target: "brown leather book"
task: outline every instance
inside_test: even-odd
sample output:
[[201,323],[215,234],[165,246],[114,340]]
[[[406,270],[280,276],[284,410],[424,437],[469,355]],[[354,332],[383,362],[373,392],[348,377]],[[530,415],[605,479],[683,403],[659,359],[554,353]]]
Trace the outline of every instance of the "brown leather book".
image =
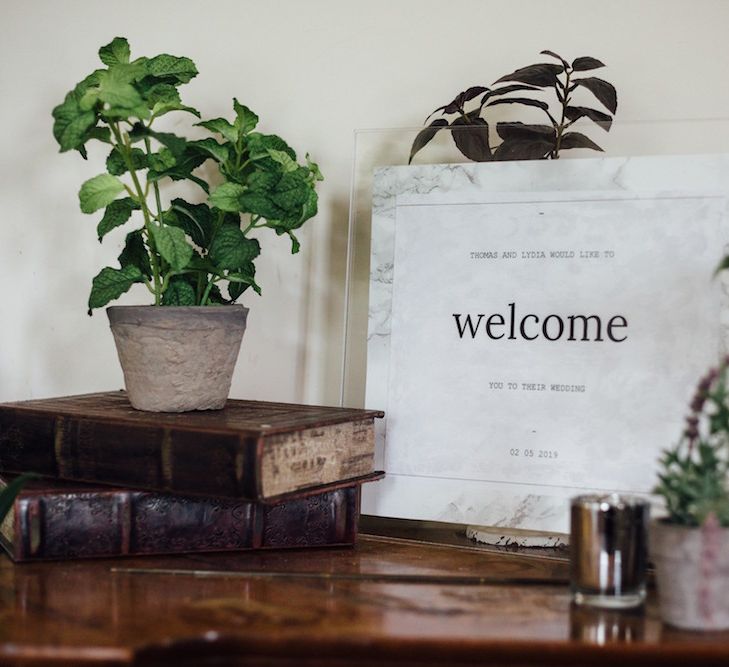
[[325,490],[326,486],[345,480],[355,480],[374,471],[374,419],[385,414],[378,411],[230,399],[223,410],[182,413],[155,413],[136,411],[121,391],[0,404],[0,472],[34,472],[55,478],[177,493],[256,500],[274,500],[307,489]]
[[[39,560],[259,549],[318,547],[353,544],[356,538],[359,512],[360,484],[349,484],[317,494],[307,494],[275,504],[227,499],[209,499],[48,480],[30,481],[16,498],[13,507],[0,526],[0,544],[14,560],[19,562]],[[0,489],[13,477],[0,476]]]

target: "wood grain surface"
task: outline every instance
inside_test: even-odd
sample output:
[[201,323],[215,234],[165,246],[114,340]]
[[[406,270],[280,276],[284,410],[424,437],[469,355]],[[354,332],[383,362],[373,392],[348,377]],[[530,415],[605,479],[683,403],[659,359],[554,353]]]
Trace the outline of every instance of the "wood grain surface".
[[10,665],[227,665],[417,666],[432,665],[729,665],[729,633],[701,634],[685,633],[662,626],[657,616],[653,591],[644,612],[625,613],[592,611],[572,608],[567,585],[568,565],[563,557],[534,556],[483,549],[423,544],[395,538],[362,536],[355,548],[126,559],[15,565],[5,557],[0,558],[0,663]]

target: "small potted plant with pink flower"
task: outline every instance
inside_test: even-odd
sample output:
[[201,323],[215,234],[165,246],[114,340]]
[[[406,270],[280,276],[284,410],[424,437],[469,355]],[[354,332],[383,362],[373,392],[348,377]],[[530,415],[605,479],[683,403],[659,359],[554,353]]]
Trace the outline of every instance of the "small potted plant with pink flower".
[[684,432],[677,446],[666,451],[661,460],[662,469],[655,492],[665,500],[667,516],[654,522],[651,528],[651,557],[655,564],[661,616],[665,622],[682,628],[696,630],[729,630],[729,356],[701,379],[691,403]]

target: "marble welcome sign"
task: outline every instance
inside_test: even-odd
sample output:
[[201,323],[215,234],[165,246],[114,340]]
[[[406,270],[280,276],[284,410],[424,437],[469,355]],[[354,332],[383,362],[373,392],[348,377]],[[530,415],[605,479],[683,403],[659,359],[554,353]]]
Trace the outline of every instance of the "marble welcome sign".
[[656,462],[661,450],[678,440],[687,404],[699,376],[716,360],[725,338],[720,319],[725,290],[720,279],[711,278],[729,240],[726,188],[729,183],[729,156],[716,155],[395,167],[377,170],[374,179],[366,405],[384,409],[387,416],[378,434],[378,458],[388,477],[375,488],[365,490],[364,511],[375,515],[567,533],[567,498],[596,490],[649,493],[655,481]]

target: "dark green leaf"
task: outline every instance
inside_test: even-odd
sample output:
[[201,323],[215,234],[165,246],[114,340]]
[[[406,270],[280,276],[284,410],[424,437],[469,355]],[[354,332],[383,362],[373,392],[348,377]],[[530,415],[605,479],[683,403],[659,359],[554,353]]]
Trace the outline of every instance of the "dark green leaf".
[[517,139],[518,140],[540,140],[554,144],[556,140],[556,135],[555,130],[552,126],[533,124],[526,124],[519,122],[511,123],[497,123],[497,132],[500,137],[505,140]]
[[485,106],[491,106],[505,104],[517,104],[539,108],[545,111],[548,111],[550,105],[540,100],[536,100],[528,98],[506,98],[502,99],[497,99],[490,102]]
[[53,133],[60,147],[60,152],[81,148],[86,141],[88,132],[96,125],[96,114],[92,111],[83,111],[79,105],[81,94],[75,90],[67,94],[62,104],[54,108],[52,114],[54,120]]
[[131,117],[146,118],[150,115],[142,97],[128,79],[128,73],[124,67],[119,65],[112,68],[107,72],[102,72],[99,76],[100,82],[98,95],[99,99],[107,105],[102,112],[104,116],[110,118],[126,118]]
[[175,160],[173,154],[164,152],[168,149],[163,149],[159,154],[159,159],[165,162],[170,162],[169,158],[172,157],[174,161],[171,165],[162,169],[157,168],[163,165],[156,161],[147,174],[148,180],[155,181],[168,177],[175,181],[182,180],[190,180],[196,183],[207,193],[209,189],[208,183],[191,173],[204,162],[209,157],[197,149],[188,147],[180,157]]
[[155,118],[162,116],[172,111],[183,111],[191,114],[200,119],[201,115],[200,112],[193,107],[177,103],[169,103],[157,102],[152,109],[152,113]]
[[498,83],[508,81],[517,81],[523,83],[540,87],[550,87],[556,84],[558,75],[563,72],[564,68],[560,65],[548,63],[540,63],[519,69],[496,80],[494,83]]
[[596,77],[588,77],[574,80],[574,85],[585,87],[592,92],[599,101],[614,115],[617,108],[617,92],[613,85],[608,82]]
[[123,37],[114,37],[106,46],[102,46],[99,50],[99,57],[102,63],[107,66],[123,64],[129,62],[129,42]]
[[461,117],[456,119],[452,124],[452,134],[454,141],[461,152],[468,158],[474,161],[481,162],[488,161],[492,159],[491,151],[489,141],[489,130],[487,122],[480,118],[465,119]]
[[528,160],[541,159],[547,156],[554,149],[554,144],[542,139],[528,139],[514,139],[506,140],[497,147],[494,153],[494,159],[498,161],[519,160]]
[[246,106],[239,103],[237,99],[234,98],[233,102],[236,115],[236,119],[234,125],[238,135],[243,134],[247,134],[255,128],[259,119],[257,115]]
[[594,58],[588,57],[579,57],[574,60],[572,64],[573,70],[578,71],[585,71],[600,68],[605,66],[602,62]]
[[715,276],[722,271],[729,269],[729,255],[723,258],[717,267],[714,273],[714,277]]
[[121,267],[124,268],[131,266],[136,267],[146,278],[151,278],[152,272],[149,256],[144,240],[142,230],[137,230],[127,234],[124,248],[118,258]]
[[265,193],[273,191],[280,179],[281,175],[273,172],[255,171],[249,178],[247,182],[247,186],[250,191],[262,192]]
[[155,173],[161,173],[173,167],[177,164],[177,160],[170,150],[165,147],[163,147],[159,152],[149,155],[147,159],[150,170]]
[[562,57],[556,53],[552,51],[548,50],[543,50],[539,54],[547,55],[561,61],[565,70],[569,68],[568,62]]
[[560,144],[560,149],[586,148],[602,152],[604,150],[582,133],[574,132],[568,132],[562,136]]
[[227,212],[238,212],[242,210],[240,202],[240,198],[246,191],[245,187],[236,183],[225,182],[213,191],[208,200],[211,206]]
[[0,492],[0,521],[2,521],[10,511],[18,494],[22,489],[26,483],[32,479],[38,478],[38,475],[31,473],[27,473],[17,477],[8,483],[5,483]]
[[101,174],[83,183],[79,192],[79,201],[82,212],[87,213],[91,213],[107,206],[116,198],[118,194],[124,190],[124,184],[117,178],[108,174]]
[[190,204],[182,199],[178,198],[172,201],[170,209],[164,214],[163,218],[165,223],[182,229],[193,241],[198,247],[206,249],[210,243],[215,215],[207,204]]
[[220,134],[228,141],[235,143],[237,140],[237,132],[234,126],[225,119],[223,117],[197,123],[196,125]]
[[228,292],[232,303],[240,297],[240,296],[248,287],[252,287],[256,293],[261,294],[261,290],[255,281],[255,268],[254,263],[250,262],[233,273],[227,276],[230,281],[228,288]]
[[300,250],[300,243],[298,239],[289,229],[288,234],[292,242],[292,247],[291,254],[297,254]]
[[103,307],[111,301],[117,298],[127,291],[133,284],[144,281],[141,271],[136,266],[130,265],[120,269],[114,269],[110,267],[104,267],[98,275],[93,279],[92,288],[88,303],[89,309],[89,315],[94,308]]
[[181,103],[180,95],[176,87],[171,84],[163,82],[157,82],[152,85],[143,91],[143,98],[151,105],[159,103]]
[[307,200],[310,187],[302,171],[293,172],[287,172],[280,178],[270,197],[274,204],[285,211],[300,210],[300,208]]
[[139,209],[139,205],[128,197],[121,199],[115,200],[108,205],[102,218],[97,227],[97,234],[100,242],[106,234],[113,229],[126,223],[129,219],[133,211]]
[[110,66],[118,64],[129,63],[130,55],[130,48],[127,40],[122,37],[115,37],[110,43],[100,48],[98,54],[100,59],[105,65]]
[[282,139],[276,135],[266,135],[258,133],[252,133],[248,135],[248,145],[251,159],[255,160],[263,158],[270,159],[268,151],[271,150],[283,151],[289,155],[293,160],[296,160],[296,152]]
[[599,111],[587,107],[569,106],[565,110],[565,117],[571,121],[575,121],[583,117],[589,118],[599,125],[604,131],[609,131],[612,123],[612,117],[609,115]]
[[519,91],[531,91],[540,90],[538,87],[529,85],[519,84],[513,84],[489,90],[481,99],[481,104],[483,104],[490,98]]
[[219,144],[214,138],[207,138],[206,139],[189,142],[188,145],[192,150],[197,150],[209,157],[213,158],[218,162],[225,162],[229,157],[229,150],[228,145]]
[[195,289],[184,276],[175,276],[170,279],[169,284],[162,297],[162,306],[193,306],[197,304]]
[[177,158],[181,157],[187,147],[187,140],[172,133],[164,133],[149,130],[149,134],[170,150],[173,155]]
[[448,121],[444,119],[436,119],[428,126],[420,131],[413,142],[408,163],[410,164],[414,156],[431,141],[439,130],[448,126]]
[[181,228],[170,226],[158,226],[152,225],[152,230],[156,247],[161,256],[169,263],[173,270],[179,271],[185,268],[193,256],[194,250],[187,240],[185,233]]
[[187,83],[198,74],[198,72],[193,62],[189,58],[183,57],[177,57],[166,54],[161,54],[147,61],[147,70],[151,75],[160,79],[165,79],[182,84]]
[[257,240],[246,238],[240,228],[236,225],[226,224],[221,227],[216,234],[211,244],[208,256],[213,263],[221,269],[236,271],[250,262],[260,254],[260,246]]
[[276,205],[268,194],[253,192],[244,192],[238,199],[238,211],[258,215],[270,221],[274,220],[278,220],[286,216],[286,211]]
[[[106,165],[107,170],[111,175],[118,176],[123,174],[128,171],[126,162],[123,156],[117,147],[114,147],[107,158]],[[132,148],[131,153],[131,158],[132,164],[135,170],[144,169],[148,167],[146,154],[140,148]]]

